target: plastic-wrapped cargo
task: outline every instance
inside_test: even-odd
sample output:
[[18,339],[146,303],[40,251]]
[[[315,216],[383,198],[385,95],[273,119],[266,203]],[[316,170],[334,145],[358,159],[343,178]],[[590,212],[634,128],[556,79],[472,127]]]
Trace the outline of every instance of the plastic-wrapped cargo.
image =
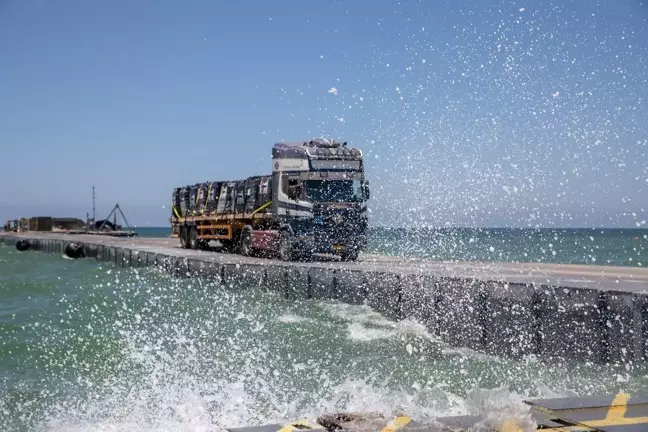
[[201,215],[205,214],[207,200],[207,196],[209,191],[209,183],[203,183],[198,186],[196,206],[197,204],[196,214]]
[[233,214],[233,204],[235,199],[236,189],[236,182],[227,182],[226,187],[223,214]]
[[196,215],[197,201],[197,195],[200,184],[197,184],[189,186],[190,193],[189,194],[189,205],[188,209],[189,211],[188,215],[192,216]]
[[183,210],[182,201],[183,188],[174,188],[172,195],[172,210],[171,208],[172,217],[177,215],[184,216]]
[[186,186],[180,189],[181,206],[180,204],[181,211],[181,214],[183,217],[188,215],[189,207],[189,203],[190,187]]
[[206,209],[206,213],[211,214],[215,212],[217,207],[218,200],[220,193],[221,182],[213,182],[209,184],[207,198]]
[[234,209],[233,214],[241,214],[244,212],[245,196],[245,184],[246,184],[245,180],[241,180],[236,182],[235,191],[235,197]]

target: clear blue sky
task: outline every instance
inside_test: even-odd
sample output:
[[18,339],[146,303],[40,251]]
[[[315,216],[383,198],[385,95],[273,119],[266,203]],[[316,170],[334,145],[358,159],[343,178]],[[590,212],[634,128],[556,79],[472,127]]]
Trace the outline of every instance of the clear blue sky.
[[97,186],[98,213],[103,217],[117,200],[135,225],[167,226],[171,190],[174,186],[208,180],[235,179],[270,171],[270,147],[279,140],[300,140],[322,135],[344,138],[365,151],[367,172],[373,186],[371,221],[382,225],[521,226],[633,226],[648,218],[648,5],[639,1],[424,1],[164,1],[0,0],[0,218],[52,214],[84,217],[91,208],[91,185]]

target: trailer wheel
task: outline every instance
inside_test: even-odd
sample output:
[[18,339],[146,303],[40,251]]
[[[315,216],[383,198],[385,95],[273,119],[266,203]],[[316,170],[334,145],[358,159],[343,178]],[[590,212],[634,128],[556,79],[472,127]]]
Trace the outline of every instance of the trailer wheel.
[[192,250],[198,250],[199,246],[199,242],[197,232],[197,227],[193,226],[189,228],[189,245]]
[[279,236],[278,249],[278,254],[280,259],[284,261],[293,261],[295,256],[292,238],[292,235],[286,230],[280,232]]
[[187,227],[185,226],[181,226],[179,230],[179,236],[181,248],[185,248],[185,250],[188,246],[187,235]]
[[241,234],[240,241],[240,245],[239,247],[242,255],[247,256],[252,256],[253,252],[251,237],[251,231],[245,228]]

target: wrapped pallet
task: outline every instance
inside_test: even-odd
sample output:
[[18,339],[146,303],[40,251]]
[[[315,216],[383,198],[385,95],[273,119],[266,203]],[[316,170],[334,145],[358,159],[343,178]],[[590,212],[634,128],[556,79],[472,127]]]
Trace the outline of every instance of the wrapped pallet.
[[196,215],[197,205],[197,197],[198,191],[200,184],[196,184],[191,186],[190,185],[189,205],[189,209],[188,207],[189,212],[188,215],[194,216]]
[[221,184],[220,182],[213,182],[209,184],[207,197],[206,210],[206,214],[212,214],[216,211],[218,200],[220,194]]
[[199,185],[197,195],[197,205],[196,214],[201,215],[206,214],[206,209],[207,201],[210,185],[211,184],[206,182]]
[[172,216],[176,215],[180,216],[184,216],[182,205],[182,194],[183,188],[175,188],[173,189],[172,198]]

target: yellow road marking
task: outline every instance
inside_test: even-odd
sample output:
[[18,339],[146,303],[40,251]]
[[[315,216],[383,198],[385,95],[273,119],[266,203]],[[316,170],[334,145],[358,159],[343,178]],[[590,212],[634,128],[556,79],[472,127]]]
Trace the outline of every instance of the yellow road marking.
[[323,427],[317,424],[314,424],[307,420],[297,420],[299,421],[291,422],[291,423],[284,426],[276,432],[288,432],[302,430],[304,429],[299,429],[294,426],[306,426],[310,428],[311,429],[324,429]]
[[[590,429],[565,429],[571,431],[571,430],[578,431],[583,430],[585,431],[598,428],[605,426],[625,426],[643,424],[648,425],[648,416],[636,417],[625,417],[627,410],[627,404],[631,394],[624,393],[618,393],[611,403],[605,418],[601,420],[575,421],[568,413],[560,413],[564,410],[552,410],[537,406],[533,408],[552,416],[557,416],[574,424],[573,428],[579,425]],[[553,429],[547,429],[547,432],[554,430],[559,431],[566,430],[562,428],[555,428]]]
[[501,432],[524,432],[522,427],[520,425],[516,420],[509,419],[504,422],[501,429]]
[[556,428],[538,429],[544,432],[595,432],[592,428],[583,426],[565,426],[563,427]]
[[406,416],[401,416],[397,417],[385,426],[380,432],[394,432],[402,428],[411,422],[411,418],[410,418]]
[[585,421],[579,423],[594,428],[603,426],[620,425],[618,426],[625,425],[648,424],[648,416],[638,417],[625,417],[627,410],[627,404],[631,394],[625,393],[618,393],[613,400],[607,414],[605,419],[601,420]]

